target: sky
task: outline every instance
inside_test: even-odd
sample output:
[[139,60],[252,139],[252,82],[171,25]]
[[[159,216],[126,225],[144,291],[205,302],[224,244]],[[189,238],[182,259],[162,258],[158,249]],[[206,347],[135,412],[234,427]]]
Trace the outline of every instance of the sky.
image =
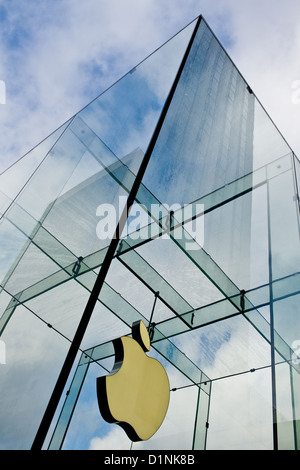
[[300,82],[299,61],[300,39],[300,3],[296,0],[276,1],[264,0],[214,0],[92,0],[82,1],[76,0],[1,0],[0,8],[0,173],[20,158],[93,99],[200,14],[202,14],[296,154],[300,155],[300,144],[298,140],[298,128],[300,121]]
[[[265,0],[120,0],[21,0],[0,0],[0,173],[15,162],[93,99],[200,14],[202,14],[295,152],[300,156],[300,143],[298,139],[298,126],[300,122],[300,76],[299,64],[300,38],[300,5],[298,0],[275,1]],[[232,349],[225,342],[216,359],[223,363],[231,360]],[[90,444],[90,448],[107,448],[107,439],[97,435]],[[110,438],[110,444],[121,441],[117,430]],[[239,331],[232,331],[232,339],[239,341]],[[217,391],[224,400],[224,390],[220,385]],[[252,388],[261,391],[260,385]]]

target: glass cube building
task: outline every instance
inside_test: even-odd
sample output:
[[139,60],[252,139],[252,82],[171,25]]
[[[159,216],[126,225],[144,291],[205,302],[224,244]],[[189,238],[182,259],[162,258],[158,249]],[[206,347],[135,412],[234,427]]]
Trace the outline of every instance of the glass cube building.
[[[1,420],[0,449],[180,449],[193,450],[216,449],[299,449],[300,433],[299,199],[300,163],[204,19],[199,17],[69,120],[0,176],[1,243],[0,270],[1,391],[0,412]],[[151,332],[150,356],[158,359],[164,366],[170,381],[170,403],[164,423],[150,440],[132,443],[118,425],[105,423],[99,412],[96,391],[96,378],[110,374],[114,363],[113,339],[131,334],[131,325],[141,319]]]

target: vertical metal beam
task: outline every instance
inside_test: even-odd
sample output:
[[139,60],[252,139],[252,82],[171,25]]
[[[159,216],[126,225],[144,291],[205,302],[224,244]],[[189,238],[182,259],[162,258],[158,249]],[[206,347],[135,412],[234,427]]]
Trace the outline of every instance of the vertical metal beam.
[[295,394],[296,390],[295,388],[293,376],[294,372],[292,367],[290,363],[289,367],[290,373],[290,377],[291,397],[292,406],[293,426],[294,446],[294,450],[298,450],[299,446],[298,444],[299,440],[298,436],[296,410],[296,398]]
[[53,391],[31,448],[33,450],[39,450],[42,448],[61,397],[83,338],[109,269],[120,240],[120,236],[126,223],[129,211],[135,200],[139,188],[166,116],[188,57],[201,21],[201,15],[197,21],[185,53],[171,89],[166,101],[154,132],[128,197],[127,204],[118,223],[104,260],[89,298],[70,347]]
[[[297,405],[297,386],[294,382],[294,375],[295,373],[292,366],[293,359],[291,356],[291,361],[289,365],[290,373],[290,381],[291,393],[292,409],[293,423],[294,445],[294,450],[299,450],[300,437],[297,424],[297,415],[296,411]],[[295,195],[297,207],[297,214],[298,226],[299,238],[300,236],[300,208],[299,189],[297,177],[297,170],[295,161],[297,157],[293,152],[291,156],[292,162],[292,168],[294,185],[295,191]]]
[[271,375],[272,397],[272,404],[273,426],[273,444],[274,450],[278,450],[278,436],[277,413],[276,388],[275,353],[275,341],[274,320],[273,297],[273,287],[272,280],[273,282],[272,263],[272,244],[271,235],[270,196],[270,192],[269,181],[267,181],[267,212],[268,234],[268,254],[269,276],[270,314],[270,335],[271,357]]
[[[85,378],[89,368],[90,363],[91,362],[87,361],[81,364],[81,358],[76,370],[69,390],[64,403],[61,413],[59,417],[47,450],[61,450],[62,446],[74,412]],[[84,353],[81,355],[84,356]]]

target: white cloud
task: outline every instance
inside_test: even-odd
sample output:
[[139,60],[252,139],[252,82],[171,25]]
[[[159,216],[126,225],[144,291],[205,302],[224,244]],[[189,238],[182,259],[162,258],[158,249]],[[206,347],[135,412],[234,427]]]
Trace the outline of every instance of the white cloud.
[[[6,106],[2,105],[0,118],[1,122],[1,170],[20,157],[61,124],[143,59],[178,30],[178,9],[169,8],[169,13],[164,12],[162,23],[159,19],[163,9],[159,2],[130,0],[126,1],[93,1],[82,2],[75,1],[52,2],[49,10],[39,2],[6,2],[7,15],[2,33],[2,69],[0,79],[6,82],[7,94]],[[175,27],[173,17],[177,20]]]
[[96,437],[92,439],[90,443],[89,450],[130,450],[131,442],[126,435],[123,429],[122,429],[116,425],[114,425],[111,430],[106,436],[102,437]]

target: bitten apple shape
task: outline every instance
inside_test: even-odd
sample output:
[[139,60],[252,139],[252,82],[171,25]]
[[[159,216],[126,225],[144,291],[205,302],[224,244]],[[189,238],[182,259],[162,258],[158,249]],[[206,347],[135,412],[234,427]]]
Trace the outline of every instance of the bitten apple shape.
[[148,440],[158,430],[164,419],[168,408],[170,395],[170,387],[168,377],[164,368],[156,359],[150,358],[144,353],[150,349],[150,341],[147,329],[143,322],[139,321],[132,324],[132,337],[122,337],[113,341],[115,352],[115,363],[111,375],[97,378],[97,392],[99,408],[102,416],[108,423],[116,423],[122,427],[132,441]]

